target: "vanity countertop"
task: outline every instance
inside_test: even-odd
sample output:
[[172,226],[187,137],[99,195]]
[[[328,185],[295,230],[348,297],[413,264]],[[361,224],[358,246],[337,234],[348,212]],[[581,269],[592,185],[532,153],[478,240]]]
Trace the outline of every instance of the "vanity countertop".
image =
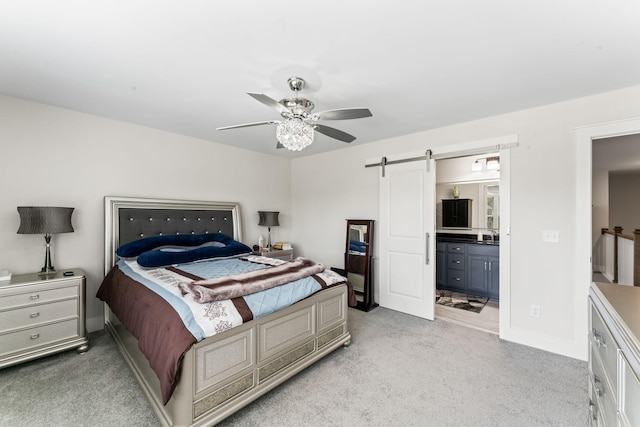
[[444,233],[437,233],[437,242],[463,243],[493,246],[499,246],[499,239],[496,237],[494,237],[493,243],[490,235],[483,235],[483,240],[481,241],[478,240],[477,235],[473,234]]

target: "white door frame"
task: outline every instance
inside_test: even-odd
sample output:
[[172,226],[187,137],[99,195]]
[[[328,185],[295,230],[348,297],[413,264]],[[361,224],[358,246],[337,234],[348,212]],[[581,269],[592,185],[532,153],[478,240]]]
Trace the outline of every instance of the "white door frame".
[[[576,266],[575,298],[574,305],[576,307],[574,320],[576,331],[583,330],[588,323],[588,311],[587,298],[592,278],[592,227],[592,144],[594,140],[640,133],[640,117],[635,118],[580,127],[574,129],[576,144]],[[578,348],[584,349],[582,356],[586,361],[587,355],[587,333],[575,334],[578,344]]]
[[518,134],[501,137],[448,146],[436,147],[432,149],[434,158],[458,157],[463,155],[480,154],[499,151],[500,155],[500,214],[499,235],[500,243],[499,247],[500,265],[500,271],[499,276],[500,280],[499,291],[500,300],[499,307],[499,335],[502,339],[509,335],[511,324],[511,261],[511,244],[510,237],[511,233],[510,198],[510,172],[511,168],[510,153],[510,148],[517,146],[518,142]]

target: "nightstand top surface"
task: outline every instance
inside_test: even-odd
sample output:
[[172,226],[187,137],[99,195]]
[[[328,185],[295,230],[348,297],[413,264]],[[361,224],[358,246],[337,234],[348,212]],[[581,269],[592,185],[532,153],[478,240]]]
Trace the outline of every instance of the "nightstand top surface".
[[[34,283],[50,281],[67,280],[80,277],[84,277],[84,273],[81,269],[74,268],[70,269],[59,270],[52,274],[46,275],[42,275],[38,273],[14,274],[11,276],[10,280],[0,281],[0,288],[4,287],[8,287],[12,285],[18,285],[28,283]],[[74,274],[71,276],[64,276],[64,272],[67,272],[71,270]]]

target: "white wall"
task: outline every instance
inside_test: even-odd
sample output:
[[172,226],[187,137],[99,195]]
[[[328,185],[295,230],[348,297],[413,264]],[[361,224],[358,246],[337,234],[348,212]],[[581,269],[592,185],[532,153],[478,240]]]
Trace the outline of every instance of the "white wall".
[[[501,330],[501,336],[506,339],[586,360],[586,289],[590,283],[576,284],[576,217],[587,214],[576,210],[576,146],[574,127],[640,116],[640,86],[626,89],[461,124],[293,160],[292,168],[293,232],[295,243],[307,256],[322,260],[330,265],[341,266],[344,249],[344,218],[365,218],[378,219],[378,184],[379,168],[364,168],[365,160],[442,146],[518,134],[519,146],[511,150],[511,309],[507,330]],[[559,230],[560,242],[556,244],[542,242],[542,230]],[[528,315],[531,303],[541,306],[541,315],[538,319]]]
[[[58,270],[79,266],[87,271],[89,329],[101,328],[101,304],[93,297],[102,278],[103,238],[103,196],[110,195],[233,201],[241,202],[245,243],[255,243],[262,230],[257,226],[257,210],[279,210],[281,227],[273,230],[274,239],[292,241],[298,253],[332,266],[342,266],[347,218],[378,219],[378,168],[363,168],[366,159],[516,134],[520,145],[511,150],[511,308],[508,328],[500,334],[507,339],[575,357],[586,358],[587,321],[584,297],[588,284],[575,284],[576,244],[575,220],[581,213],[576,210],[576,144],[573,131],[575,127],[640,116],[640,86],[476,121],[301,158],[291,161],[209,142],[0,95],[0,142],[2,149],[0,224],[0,266],[16,273],[38,271],[43,263],[43,236],[16,235],[19,219],[16,209],[18,205],[55,205],[76,207],[72,221],[76,232],[54,236],[53,261]],[[560,244],[542,243],[542,229],[560,231]],[[528,317],[529,304],[541,305],[541,318]]]
[[602,228],[609,228],[609,171],[605,169],[596,168],[594,158],[594,167],[592,171],[592,234],[593,260],[593,271],[605,272],[605,250],[604,237],[601,232]]
[[[484,209],[485,198],[483,186],[490,182],[498,185],[500,176],[499,170],[490,170],[472,171],[471,167],[476,159],[486,159],[487,155],[476,155],[437,160],[436,164],[436,229],[442,228],[442,199],[453,199],[453,188],[457,186],[460,193],[460,198],[467,198],[472,200],[472,229],[485,228],[485,222],[482,216]],[[476,234],[479,230],[459,230],[460,233]],[[459,231],[450,229],[445,232],[455,233]]]
[[[609,173],[609,228],[613,229],[616,226],[623,226],[622,234],[633,235],[635,229],[640,229],[640,192],[637,191],[640,187],[640,171],[613,171]],[[640,158],[640,146],[638,146],[638,153]]]
[[288,160],[143,127],[0,95],[0,137],[2,165],[0,171],[2,201],[0,205],[0,267],[10,269],[14,274],[39,271],[44,263],[44,237],[37,235],[18,235],[19,218],[16,207],[23,205],[46,205],[75,207],[72,222],[76,232],[56,235],[52,239],[53,265],[59,270],[75,267],[83,268],[87,275],[87,306],[88,330],[102,329],[102,304],[94,297],[103,276],[104,221],[103,198],[107,195],[189,199],[193,200],[230,201],[240,202],[244,242],[251,245],[257,243],[259,234],[267,231],[258,226],[258,210],[279,210],[281,227],[272,229],[272,235],[279,240],[291,240],[290,164]]

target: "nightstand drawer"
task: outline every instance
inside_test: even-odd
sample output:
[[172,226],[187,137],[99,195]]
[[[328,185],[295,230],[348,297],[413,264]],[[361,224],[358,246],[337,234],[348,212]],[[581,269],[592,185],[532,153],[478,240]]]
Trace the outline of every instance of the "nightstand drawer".
[[0,332],[8,331],[13,329],[29,327],[38,324],[47,323],[65,318],[77,317],[78,309],[78,300],[76,298],[45,304],[41,304],[4,311],[0,311]]
[[293,257],[293,249],[279,250],[272,249],[271,251],[265,251],[258,254],[265,257],[266,257],[279,259],[287,261],[292,261]]
[[26,306],[36,304],[46,303],[45,302],[78,297],[78,287],[75,283],[74,286],[70,286],[53,289],[47,289],[43,290],[41,286],[35,287],[31,290],[27,288],[20,289],[20,293],[16,293],[15,289],[12,291],[6,290],[0,291],[0,309],[5,309],[9,308]]
[[0,335],[0,356],[12,353],[18,351],[23,352],[28,349],[49,344],[58,341],[78,336],[78,318],[60,322],[36,327],[29,329],[14,332]]

